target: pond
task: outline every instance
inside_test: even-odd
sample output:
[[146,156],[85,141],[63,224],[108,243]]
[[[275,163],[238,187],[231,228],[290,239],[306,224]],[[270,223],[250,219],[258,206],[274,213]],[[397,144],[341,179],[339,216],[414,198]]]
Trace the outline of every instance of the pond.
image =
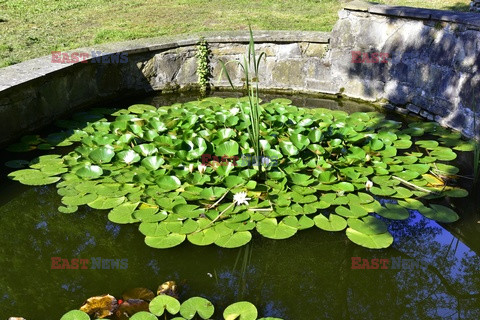
[[[176,280],[181,301],[193,296],[202,296],[213,302],[218,311],[213,319],[221,319],[221,311],[233,302],[245,300],[256,304],[260,315],[288,319],[480,319],[480,232],[479,193],[471,192],[467,198],[450,198],[460,219],[454,223],[442,224],[421,215],[418,211],[410,210],[410,218],[403,220],[388,220],[388,230],[394,238],[393,245],[384,249],[372,250],[355,244],[346,237],[344,232],[328,232],[315,227],[299,231],[287,240],[272,240],[255,233],[248,245],[231,249],[214,246],[198,246],[186,241],[172,249],[156,249],[145,245],[145,236],[138,231],[138,224],[117,224],[109,221],[106,210],[97,210],[81,205],[76,213],[60,213],[57,208],[63,204],[54,184],[42,186],[26,186],[5,177],[11,169],[2,168],[0,183],[0,260],[2,264],[0,279],[0,317],[21,316],[29,320],[44,319],[59,319],[66,311],[79,308],[88,297],[109,293],[119,298],[126,289],[144,287],[154,290],[166,280]],[[261,99],[288,98],[298,107],[318,107],[343,110],[349,113],[377,111],[373,106],[349,101],[325,99],[307,96],[298,97],[263,94]],[[121,259],[123,267],[107,269],[109,263],[99,269],[51,269],[54,257],[69,259]],[[190,95],[158,95],[121,103],[121,108],[134,103],[147,103],[157,107],[197,99]],[[471,175],[469,164],[471,153],[460,154],[455,163],[461,170],[460,175]],[[41,152],[19,153],[4,152],[1,160],[24,159],[31,160]],[[382,265],[383,258],[389,260],[386,268],[370,268],[377,263]],[[405,121],[397,115],[387,114],[388,119]],[[459,184],[466,188],[472,183],[460,179]],[[216,96],[233,96],[227,92]]]

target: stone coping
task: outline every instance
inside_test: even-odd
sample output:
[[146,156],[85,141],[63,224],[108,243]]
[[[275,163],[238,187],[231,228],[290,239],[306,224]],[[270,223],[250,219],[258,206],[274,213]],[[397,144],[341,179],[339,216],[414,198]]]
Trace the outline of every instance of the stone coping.
[[[69,53],[76,52],[83,52],[100,51],[106,55],[113,53],[126,53],[129,55],[150,52],[162,51],[176,48],[196,45],[202,36],[209,43],[249,43],[249,31],[224,31],[222,32],[205,32],[188,35],[166,36],[113,43],[99,45],[94,47],[87,47],[64,51]],[[47,75],[48,74],[69,68],[80,63],[76,63],[64,64],[51,62],[51,55],[33,59],[0,69],[0,92],[16,86]],[[326,32],[310,31],[284,31],[277,30],[273,31],[254,31],[255,44],[264,43],[295,43],[299,42],[318,43],[329,43],[330,33]]]
[[427,20],[447,22],[451,22],[465,25],[469,28],[480,30],[480,14],[469,12],[462,12],[441,10],[400,6],[391,6],[358,0],[355,0],[344,5],[344,9],[350,11],[368,12],[374,14],[396,17]]

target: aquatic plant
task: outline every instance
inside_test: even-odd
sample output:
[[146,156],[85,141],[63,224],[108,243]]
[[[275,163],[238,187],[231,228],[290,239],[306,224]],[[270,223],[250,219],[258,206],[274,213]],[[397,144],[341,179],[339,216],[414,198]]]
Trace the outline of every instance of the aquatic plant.
[[388,247],[394,241],[387,229],[389,219],[408,219],[410,210],[416,210],[427,217],[444,223],[456,221],[459,217],[441,198],[467,196],[466,190],[450,185],[450,178],[458,173],[459,168],[447,163],[457,157],[455,150],[471,150],[471,143],[460,139],[460,134],[448,130],[433,122],[414,122],[407,125],[386,118],[378,112],[356,112],[351,114],[338,110],[297,108],[287,99],[276,99],[261,105],[265,112],[260,115],[259,142],[264,155],[278,158],[278,165],[267,169],[264,179],[257,179],[258,166],[213,162],[207,166],[201,165],[201,156],[206,153],[229,157],[238,156],[252,149],[252,142],[245,129],[250,125],[249,119],[230,112],[235,107],[249,108],[251,98],[210,98],[158,108],[148,105],[135,105],[113,112],[100,109],[78,114],[70,121],[63,121],[59,124],[70,129],[47,137],[26,138],[10,149],[23,150],[49,145],[68,146],[74,149],[65,155],[48,154],[30,161],[30,168],[11,172],[8,177],[27,185],[56,184],[64,205],[58,209],[65,213],[74,213],[81,204],[100,210],[109,210],[108,219],[118,224],[137,223],[147,245],[157,248],[170,248],[187,241],[200,246],[214,244],[227,248],[241,247],[250,241],[254,230],[266,238],[285,239],[293,236],[299,230],[315,227],[328,231],[346,231],[347,237],[356,244],[375,249]]
[[[260,128],[262,108],[260,105],[259,92],[259,68],[262,57],[267,55],[263,52],[256,58],[255,45],[251,26],[249,26],[249,32],[250,38],[247,53],[243,59],[243,63],[235,60],[229,61],[226,63],[220,60],[222,67],[222,72],[220,78],[224,72],[225,73],[231,87],[235,90],[235,87],[227,70],[226,65],[230,63],[235,63],[241,68],[244,74],[245,87],[247,91],[248,103],[249,101],[248,107],[239,104],[241,113],[245,120],[249,118],[250,124],[247,128],[254,154],[256,159],[260,159],[261,154],[260,141]],[[262,172],[262,162],[258,161],[259,172]],[[253,67],[253,78],[250,71]]]
[[[192,297],[182,302],[179,301],[175,291],[165,291],[165,288],[170,288],[171,284],[175,285],[175,281],[167,281],[158,288],[156,296],[151,290],[144,288],[133,288],[122,294],[122,299],[117,299],[110,295],[104,295],[89,298],[79,310],[72,310],[63,315],[61,320],[90,320],[92,315],[95,319],[109,317],[109,319],[156,320],[160,317],[166,319],[178,320],[199,319],[211,319],[215,312],[215,307],[210,301],[202,297]],[[245,320],[281,320],[283,319],[270,317],[264,318],[258,318],[258,312],[256,307],[252,303],[245,301],[241,301],[229,305],[223,312],[223,319],[228,320],[240,319]]]
[[197,50],[196,54],[197,62],[197,69],[198,83],[200,87],[200,95],[205,96],[209,88],[209,79],[210,75],[209,64],[209,58],[208,60],[209,53],[208,46],[206,40],[202,37],[197,45]]

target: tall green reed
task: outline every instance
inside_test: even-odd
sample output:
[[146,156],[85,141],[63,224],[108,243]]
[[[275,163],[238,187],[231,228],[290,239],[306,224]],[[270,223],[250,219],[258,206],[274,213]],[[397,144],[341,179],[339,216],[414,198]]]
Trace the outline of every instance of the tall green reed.
[[247,53],[243,58],[243,63],[236,60],[229,61],[226,63],[220,61],[222,65],[222,72],[220,76],[225,73],[231,87],[235,89],[229,73],[227,69],[227,64],[234,63],[241,67],[244,74],[245,84],[248,95],[249,109],[245,109],[241,103],[239,104],[242,115],[249,118],[250,124],[247,129],[251,144],[255,154],[255,158],[258,162],[259,170],[259,174],[262,170],[262,161],[258,161],[261,157],[260,138],[260,121],[262,110],[259,97],[259,68],[261,59],[267,55],[263,52],[257,57],[255,50],[255,45],[251,26],[249,26],[250,39]]

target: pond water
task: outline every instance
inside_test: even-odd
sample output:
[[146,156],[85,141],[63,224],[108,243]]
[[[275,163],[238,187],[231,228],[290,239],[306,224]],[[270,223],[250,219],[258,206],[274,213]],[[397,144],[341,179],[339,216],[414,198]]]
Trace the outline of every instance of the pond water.
[[[408,220],[391,222],[389,228],[395,239],[393,246],[382,250],[368,250],[349,241],[343,232],[333,233],[314,228],[299,232],[292,238],[285,240],[272,240],[256,235],[248,246],[236,249],[223,249],[216,246],[199,247],[186,242],[172,249],[159,250],[146,246],[137,225],[118,225],[108,221],[106,211],[94,210],[82,205],[75,214],[60,214],[57,209],[62,203],[55,186],[28,187],[6,179],[7,170],[2,168],[0,182],[0,318],[5,319],[11,316],[22,316],[29,320],[46,319],[59,319],[66,311],[78,308],[88,297],[109,293],[119,298],[123,291],[136,287],[145,287],[155,290],[163,281],[172,280],[177,282],[181,300],[194,296],[202,296],[212,301],[218,311],[236,301],[245,300],[255,303],[261,316],[267,315],[286,319],[480,319],[480,223],[479,196],[475,193],[454,203],[461,218],[457,223],[442,225],[414,212]],[[51,269],[52,257],[91,259],[127,259],[127,269]],[[309,97],[296,98],[289,96],[294,105],[343,109],[349,112],[374,110],[372,106],[346,101],[338,101]],[[354,257],[365,259],[388,259],[396,263],[387,269],[352,269]],[[159,106],[195,99],[191,96],[160,96],[134,100]],[[4,153],[1,160],[16,159],[20,156]],[[413,261],[421,265],[418,269],[409,268]],[[221,313],[216,311],[214,319],[221,319]],[[263,95],[267,102],[273,96]]]

